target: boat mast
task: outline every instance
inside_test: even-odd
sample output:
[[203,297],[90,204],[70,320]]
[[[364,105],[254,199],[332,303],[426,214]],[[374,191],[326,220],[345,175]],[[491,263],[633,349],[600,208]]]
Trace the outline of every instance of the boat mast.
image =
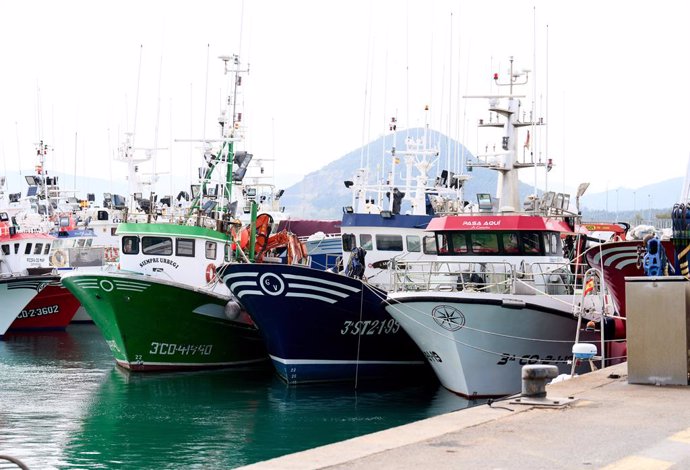
[[539,126],[544,124],[543,119],[535,120],[531,117],[526,121],[520,119],[521,104],[520,99],[525,96],[514,94],[513,87],[527,84],[529,70],[515,71],[513,65],[513,58],[511,55],[508,81],[503,82],[499,81],[499,73],[494,73],[493,77],[495,84],[499,87],[508,87],[508,95],[466,96],[466,98],[489,98],[489,110],[504,118],[502,123],[500,118],[486,122],[480,118],[479,127],[499,127],[503,129],[503,134],[501,142],[501,150],[477,156],[477,162],[467,162],[468,169],[475,167],[483,167],[498,171],[498,178],[496,196],[498,210],[504,212],[515,212],[521,210],[519,190],[519,182],[517,170],[537,166],[546,166],[542,161],[522,161],[517,160],[518,148],[517,129],[521,127]]

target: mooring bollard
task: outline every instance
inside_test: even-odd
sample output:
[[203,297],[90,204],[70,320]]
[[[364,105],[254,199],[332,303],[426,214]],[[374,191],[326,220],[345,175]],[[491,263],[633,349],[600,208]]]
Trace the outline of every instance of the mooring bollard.
[[551,365],[526,365],[522,367],[522,397],[541,398],[546,397],[546,391],[545,387],[547,382],[557,377],[558,375],[558,367]]

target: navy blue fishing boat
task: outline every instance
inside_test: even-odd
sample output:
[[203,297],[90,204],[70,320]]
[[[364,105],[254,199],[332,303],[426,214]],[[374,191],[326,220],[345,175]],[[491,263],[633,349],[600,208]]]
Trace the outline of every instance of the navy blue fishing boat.
[[[344,381],[390,377],[407,378],[429,370],[423,355],[407,334],[381,305],[391,284],[387,263],[393,259],[397,262],[417,260],[436,255],[434,238],[424,232],[433,215],[451,207],[462,206],[461,187],[465,177],[455,177],[446,170],[436,180],[425,177],[407,180],[407,184],[394,184],[395,176],[391,170],[386,185],[367,185],[368,176],[365,169],[360,169],[353,181],[346,181],[345,185],[353,191],[352,205],[344,208],[340,225],[344,272],[325,271],[298,265],[233,263],[222,268],[221,278],[256,323],[278,374],[289,383]],[[415,165],[425,172],[437,158],[440,151],[427,148],[426,135],[416,140],[408,138],[406,149],[396,153],[394,145],[391,155],[393,161],[403,156],[410,167]],[[426,181],[433,181],[433,186],[426,186]]]

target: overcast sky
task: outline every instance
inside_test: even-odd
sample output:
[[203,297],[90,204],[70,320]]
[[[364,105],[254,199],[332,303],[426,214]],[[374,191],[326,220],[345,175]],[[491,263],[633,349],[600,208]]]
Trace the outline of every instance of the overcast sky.
[[188,176],[202,153],[196,146],[173,140],[218,136],[217,118],[225,92],[220,55],[238,54],[250,70],[242,85],[246,146],[258,158],[275,159],[277,185],[287,185],[386,132],[389,118],[397,115],[399,128],[428,125],[464,143],[475,153],[489,142],[476,129],[477,118],[487,118],[485,100],[465,100],[461,96],[493,93],[491,74],[505,69],[511,55],[519,68],[533,69],[523,109],[537,108],[536,114],[549,120],[548,132],[541,135],[534,150],[556,163],[547,183],[559,190],[564,178],[569,188],[589,180],[591,192],[622,187],[632,188],[684,175],[690,150],[689,31],[690,3],[674,1],[510,1],[350,0],[346,2],[257,0],[247,1],[17,1],[0,2],[0,170],[31,169],[35,163],[34,142],[41,138],[55,148],[46,167],[64,172],[125,179],[125,165],[112,159],[126,131],[135,132],[136,146],[169,148],[157,154],[156,169]]

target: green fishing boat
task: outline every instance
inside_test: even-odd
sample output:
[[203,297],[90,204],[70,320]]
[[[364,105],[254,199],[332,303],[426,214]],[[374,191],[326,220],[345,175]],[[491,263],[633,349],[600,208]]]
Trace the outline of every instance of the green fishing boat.
[[109,273],[105,274],[70,274],[63,277],[63,284],[73,293],[86,309],[105,338],[119,366],[136,371],[168,370],[242,366],[267,360],[263,342],[256,328],[235,303],[226,296],[212,293],[204,289],[142,275]]
[[[243,132],[233,101],[228,100],[230,108],[221,119],[221,139],[202,140],[204,146],[203,165],[199,170],[199,181],[191,185],[191,197],[184,190],[176,197],[156,198],[155,193],[145,202],[139,192],[129,195],[144,212],[125,211],[125,220],[118,225],[120,264],[111,272],[74,272],[64,275],[63,283],[83,305],[105,338],[118,364],[128,369],[140,371],[193,369],[241,366],[267,361],[265,346],[253,321],[234,299],[223,282],[219,282],[217,270],[222,264],[235,262],[238,255],[253,260],[254,249],[267,243],[272,217],[262,214],[258,219],[267,221],[251,231],[234,215],[241,201],[232,198],[234,185],[237,196],[249,193],[241,186],[252,155],[245,150],[236,150]],[[222,57],[227,74],[229,60],[236,64],[230,96],[235,96],[239,72],[239,58]],[[257,206],[251,201],[252,225],[256,223]],[[126,154],[123,159],[135,161],[135,156]],[[125,146],[128,152],[135,149]],[[242,247],[249,247],[246,254]]]

